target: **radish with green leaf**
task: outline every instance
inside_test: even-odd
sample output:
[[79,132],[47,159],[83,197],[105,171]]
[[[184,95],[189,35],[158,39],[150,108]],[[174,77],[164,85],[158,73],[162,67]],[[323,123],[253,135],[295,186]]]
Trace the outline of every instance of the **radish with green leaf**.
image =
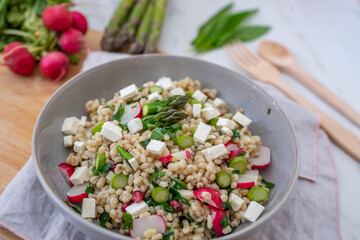
[[8,66],[10,70],[19,75],[25,76],[31,74],[35,68],[36,64],[36,62],[34,57],[30,52],[25,45],[19,42],[15,42],[8,44],[5,48],[3,52],[4,63],[1,64]]

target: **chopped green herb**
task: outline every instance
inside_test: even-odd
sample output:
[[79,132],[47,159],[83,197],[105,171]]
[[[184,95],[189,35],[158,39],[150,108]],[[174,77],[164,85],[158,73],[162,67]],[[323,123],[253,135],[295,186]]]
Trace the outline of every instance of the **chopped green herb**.
[[71,206],[72,209],[79,214],[81,214],[81,211],[77,208],[73,206]]
[[156,128],[152,131],[151,135],[151,139],[158,140],[158,141],[162,141],[164,134],[162,133],[162,129],[160,128]]
[[188,91],[184,93],[187,95],[193,96],[191,95],[193,95],[195,91]]
[[172,225],[170,224],[167,228],[168,231],[164,233],[162,233],[163,237],[163,240],[170,240],[170,238],[173,234],[174,236],[174,229]]
[[228,225],[228,218],[225,214],[222,220],[221,219],[220,225],[224,227],[225,229]]
[[94,136],[96,132],[100,132],[102,129],[102,125],[106,122],[104,121],[103,121],[99,123],[92,128],[91,131],[91,132]]
[[128,131],[128,129],[127,125],[124,125],[120,123],[118,125],[121,127],[123,131]]
[[108,105],[103,108],[108,108],[112,110],[113,112],[115,109],[116,108],[112,105]]
[[221,205],[222,208],[224,208],[228,209],[233,210],[232,206],[231,205],[227,200],[225,203],[224,201]]
[[179,219],[179,224],[180,228],[183,228],[183,221],[188,219],[184,216],[180,216]]
[[233,190],[230,186],[224,189],[228,192],[229,195]]
[[191,98],[190,98],[189,102],[191,105],[196,104],[201,104],[202,106],[203,107],[204,107],[204,103],[195,99]]
[[146,149],[147,145],[149,144],[151,140],[149,139],[146,140],[139,143]]
[[232,174],[240,174],[240,170],[234,170],[233,169]]
[[105,164],[101,170],[100,172],[99,170],[99,175],[101,175],[105,173],[111,169],[111,165],[113,164],[110,163],[106,163],[108,164]]
[[85,192],[86,193],[89,195],[91,192],[91,194],[94,193],[95,190],[92,186],[91,182],[88,183],[90,184],[86,187]]
[[187,218],[189,222],[190,224],[190,222],[194,222],[194,220],[191,216],[190,214],[186,215],[189,217]]
[[158,184],[156,182],[157,180],[166,175],[166,173],[162,171],[160,171],[156,168],[155,167],[155,171],[152,175],[151,173],[151,181],[154,187],[158,186]]
[[112,120],[116,120],[120,123],[121,122],[121,118],[123,115],[125,111],[125,105],[123,104],[121,104],[119,108],[114,115],[113,114]]
[[219,117],[216,117],[210,120],[210,125],[212,126],[216,126],[217,121],[218,123]]
[[202,222],[198,222],[194,224],[197,226],[202,226]]
[[268,116],[271,112],[271,108],[268,108],[267,111]]
[[116,146],[116,148],[120,155],[124,160],[129,160],[134,157],[128,152],[121,147],[120,146]]
[[110,217],[109,212],[108,214],[105,210],[104,212],[100,214],[98,221],[100,225],[100,226],[105,227],[105,225],[110,219]]
[[236,138],[240,138],[240,135],[238,131],[236,130],[238,129],[232,129],[233,135],[231,139],[231,141],[235,140]]
[[127,213],[128,212],[123,212],[123,220],[124,218],[126,228],[131,229],[129,230],[133,230],[133,220],[131,214]]
[[171,192],[173,196],[172,195],[172,199],[176,199],[181,201],[183,203],[189,206],[190,206],[190,204],[188,200],[181,196],[181,194],[175,189],[171,187],[170,188],[170,192]]
[[262,181],[267,187],[271,189],[275,187],[275,183],[270,182],[264,179],[266,178],[262,177]]
[[128,106],[129,105],[133,103],[138,102],[138,100],[131,100],[126,102]]
[[179,179],[175,177],[173,180],[175,183],[173,187],[174,189],[178,190],[185,189],[187,188],[187,184]]
[[143,91],[143,88],[138,88],[138,91],[141,92]]

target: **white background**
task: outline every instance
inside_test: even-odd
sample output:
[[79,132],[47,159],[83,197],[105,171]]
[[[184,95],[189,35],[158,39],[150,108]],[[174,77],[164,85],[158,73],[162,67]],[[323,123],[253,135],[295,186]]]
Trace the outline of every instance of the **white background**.
[[[265,36],[246,45],[255,52],[257,45],[261,39],[267,39],[276,41],[288,47],[296,56],[298,61],[303,68],[320,82],[340,97],[360,113],[360,1],[354,0],[341,1],[337,0],[275,0],[271,1],[249,0],[234,1],[234,10],[245,10],[259,7],[259,13],[248,21],[249,24],[269,25],[273,29]],[[222,48],[205,54],[197,55],[188,51],[191,47],[190,42],[196,35],[198,27],[213,14],[230,1],[208,0],[169,0],[165,22],[158,49],[170,54],[194,56],[225,66],[239,72],[244,73],[229,58]],[[333,143],[333,150],[339,179],[341,228],[344,239],[360,239],[360,164],[350,157],[335,145]],[[102,32],[120,0],[108,0],[98,1],[94,0],[82,1],[78,0],[79,3],[96,3],[96,6],[90,4],[76,6],[79,10],[87,15],[90,22],[90,27]],[[353,132],[360,137],[360,128],[351,123],[300,84],[287,75],[283,75],[286,83],[300,94],[318,106]],[[326,199],[319,199],[319,201],[326,201]],[[329,209],[329,211],[336,211],[336,209]],[[315,212],[313,217],[317,217]]]

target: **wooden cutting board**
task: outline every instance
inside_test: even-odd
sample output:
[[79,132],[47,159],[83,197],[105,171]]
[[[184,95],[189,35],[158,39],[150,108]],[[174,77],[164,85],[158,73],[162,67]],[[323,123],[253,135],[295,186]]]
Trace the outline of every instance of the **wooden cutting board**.
[[[0,195],[8,184],[26,162],[31,154],[31,138],[34,125],[38,115],[44,105],[51,95],[65,82],[80,71],[82,63],[86,56],[86,51],[81,52],[82,60],[78,65],[71,65],[70,69],[65,78],[55,85],[51,85],[51,81],[43,77],[37,68],[32,75],[25,77],[20,76],[13,73],[5,66],[0,66],[0,144],[0,167],[1,171],[0,178]],[[90,46],[91,50],[100,50],[100,41],[103,33],[93,30],[89,30],[85,37]]]

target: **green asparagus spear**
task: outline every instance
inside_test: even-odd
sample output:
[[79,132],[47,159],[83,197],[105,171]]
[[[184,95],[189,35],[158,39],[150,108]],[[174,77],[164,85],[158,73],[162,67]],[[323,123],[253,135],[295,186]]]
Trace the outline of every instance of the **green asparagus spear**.
[[146,129],[152,129],[156,127],[161,127],[170,126],[187,117],[188,115],[185,113],[178,111],[174,109],[169,109],[171,110],[164,111],[153,115],[149,115],[143,118],[142,121],[145,130]]
[[145,49],[145,53],[155,53],[157,49],[157,46],[160,35],[161,30],[164,17],[166,8],[167,0],[156,0],[155,8],[154,17],[151,28],[150,33]]
[[135,39],[134,43],[131,44],[129,52],[133,54],[135,54],[142,53],[145,47],[146,40],[149,34],[149,32],[153,16],[154,10],[154,0],[150,0],[149,5],[146,10],[144,17],[136,33]]
[[116,50],[120,49],[126,42],[133,39],[136,32],[136,29],[141,20],[142,17],[147,7],[149,0],[137,0],[135,5],[131,12],[126,26],[125,25],[117,35],[115,39],[114,46]]
[[142,112],[143,116],[147,116],[147,115],[156,113],[169,110],[170,109],[179,109],[184,106],[189,99],[191,99],[189,95],[182,96],[176,95],[177,96],[168,97],[161,100],[153,101],[152,101],[148,103],[143,106],[143,110]]
[[135,1],[136,0],[122,0],[115,11],[111,20],[105,31],[105,33],[102,39],[101,45],[103,50],[110,51],[115,49],[113,49],[113,45],[116,35],[118,34],[119,30],[125,21]]

